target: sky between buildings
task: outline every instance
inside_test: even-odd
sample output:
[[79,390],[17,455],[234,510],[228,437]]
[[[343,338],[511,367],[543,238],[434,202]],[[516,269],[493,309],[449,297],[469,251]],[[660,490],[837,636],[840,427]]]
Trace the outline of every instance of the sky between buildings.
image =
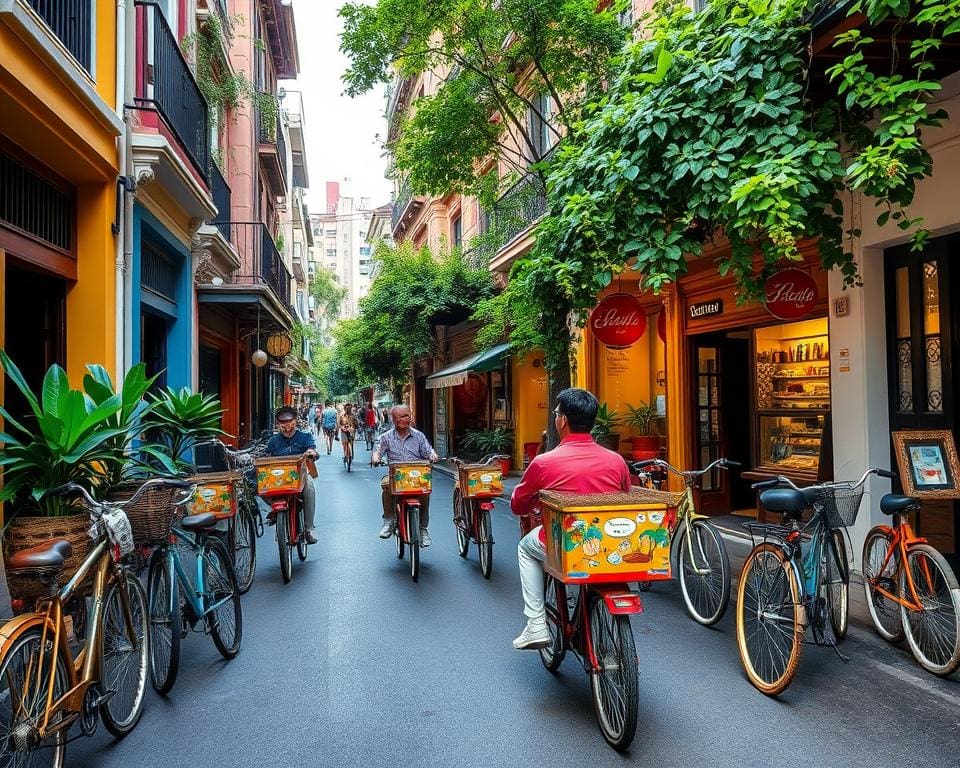
[[311,188],[308,194],[308,205],[311,212],[325,211],[325,182],[351,179],[350,192],[357,197],[369,197],[374,208],[389,201],[392,185],[383,177],[386,164],[381,144],[386,128],[383,116],[385,105],[383,88],[353,99],[345,95],[341,76],[347,65],[347,60],[339,50],[341,22],[336,13],[345,0],[293,0],[300,60],[300,74],[296,83],[285,82],[287,90],[299,89],[303,93],[305,135],[308,169]]

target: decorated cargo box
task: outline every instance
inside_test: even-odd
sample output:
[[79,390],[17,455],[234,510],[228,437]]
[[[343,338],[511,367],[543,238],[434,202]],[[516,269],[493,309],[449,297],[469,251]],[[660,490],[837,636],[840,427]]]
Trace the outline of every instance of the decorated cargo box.
[[596,494],[569,494],[545,491],[540,494],[547,553],[546,572],[567,583],[670,580],[670,533],[671,511],[665,503],[653,503],[639,493]]
[[500,468],[487,465],[461,465],[459,469],[459,483],[462,495],[466,498],[488,498],[503,495],[503,487],[502,472]]
[[186,514],[191,515],[207,513],[212,513],[219,519],[225,519],[235,516],[237,508],[237,485],[239,481],[239,473],[229,472],[196,475],[188,478],[189,482],[196,484],[192,498],[186,503]]
[[392,495],[421,495],[432,491],[432,465],[428,462],[404,462],[402,463],[390,463],[389,468],[390,488]]
[[257,491],[259,495],[286,494],[299,492],[304,488],[306,473],[306,459],[304,455],[287,457],[271,457],[256,459],[254,463],[257,475]]

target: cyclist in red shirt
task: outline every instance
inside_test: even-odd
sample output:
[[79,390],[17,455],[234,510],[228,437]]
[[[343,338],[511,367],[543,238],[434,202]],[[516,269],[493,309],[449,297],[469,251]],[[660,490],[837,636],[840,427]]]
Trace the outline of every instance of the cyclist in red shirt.
[[[511,497],[511,509],[518,517],[534,513],[540,490],[587,494],[629,492],[631,485],[630,473],[625,460],[618,454],[597,444],[591,435],[599,405],[596,397],[588,391],[577,388],[569,388],[558,393],[554,416],[556,428],[561,440],[559,445],[552,450],[536,456],[530,463]],[[528,620],[523,632],[513,641],[514,647],[521,650],[547,647],[551,643],[544,612],[544,576],[543,563],[546,557],[543,528],[541,524],[521,539],[517,547],[525,614]]]
[[373,450],[376,428],[378,420],[378,414],[371,402],[366,402],[364,418],[364,432],[367,450]]

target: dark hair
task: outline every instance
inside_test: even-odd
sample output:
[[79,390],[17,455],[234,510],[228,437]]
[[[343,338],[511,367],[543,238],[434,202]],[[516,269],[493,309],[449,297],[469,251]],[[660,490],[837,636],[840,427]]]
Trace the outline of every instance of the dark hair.
[[326,400],[325,402],[325,406],[330,407],[328,406],[332,406],[332,401],[330,400]]
[[597,415],[599,404],[597,399],[593,394],[586,390],[578,388],[569,388],[560,392],[557,396],[557,409],[559,413],[566,417],[572,433],[587,433],[592,430]]
[[283,416],[285,414],[289,415],[291,418],[296,419],[297,415],[295,409],[289,406],[283,406],[277,410],[275,414],[275,418],[279,421]]

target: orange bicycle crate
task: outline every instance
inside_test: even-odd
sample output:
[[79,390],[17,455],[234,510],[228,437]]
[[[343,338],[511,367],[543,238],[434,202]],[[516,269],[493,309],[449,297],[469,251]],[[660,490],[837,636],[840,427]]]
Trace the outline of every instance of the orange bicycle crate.
[[233,517],[237,510],[237,484],[240,480],[238,472],[222,472],[200,474],[188,478],[188,482],[197,484],[192,497],[186,504],[186,514],[191,515],[207,513],[212,513],[219,519],[225,519]]
[[639,493],[589,494],[557,493],[545,491],[540,494],[547,553],[545,569],[549,574],[566,583],[613,582],[667,580],[671,578],[668,505],[661,503],[653,503]]
[[283,494],[296,493],[302,491],[307,473],[306,468],[306,457],[303,455],[287,457],[267,457],[253,460],[257,475],[257,491],[259,495]]
[[462,465],[458,467],[459,485],[463,498],[491,498],[501,496],[503,492],[503,485],[502,472],[500,468],[487,465],[477,464],[473,465]]
[[428,462],[403,462],[389,464],[390,491],[394,495],[421,495],[432,491],[432,465]]

